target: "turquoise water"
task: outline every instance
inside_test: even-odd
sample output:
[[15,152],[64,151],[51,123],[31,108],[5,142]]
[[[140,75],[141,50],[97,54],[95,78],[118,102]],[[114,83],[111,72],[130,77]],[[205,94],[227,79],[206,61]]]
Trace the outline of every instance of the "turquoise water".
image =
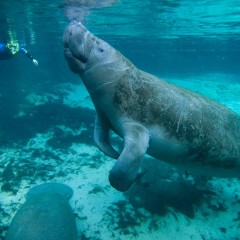
[[[95,113],[91,100],[78,76],[71,73],[65,61],[63,54],[62,34],[68,23],[74,19],[81,20],[91,32],[103,39],[119,50],[138,67],[165,80],[207,96],[225,105],[240,115],[240,2],[233,0],[212,1],[208,0],[199,1],[181,0],[123,0],[55,1],[51,3],[47,1],[8,0],[0,2],[0,42],[17,41],[28,50],[39,63],[37,67],[32,64],[30,60],[19,54],[7,61],[0,61],[0,185],[1,189],[0,204],[0,239],[3,239],[13,216],[19,207],[25,200],[24,196],[31,187],[44,182],[60,182],[70,185],[75,193],[70,203],[76,216],[79,239],[99,239],[103,240],[118,239],[171,239],[234,240],[239,239],[240,217],[240,186],[239,179],[187,179],[169,166],[162,165],[147,157],[144,163],[144,168],[147,172],[144,178],[152,184],[146,187],[135,186],[126,194],[120,193],[110,187],[108,180],[108,173],[113,164],[113,160],[100,153],[93,141],[93,128]],[[113,142],[117,147],[120,141],[117,137],[113,135]],[[200,187],[196,187],[196,181]]]

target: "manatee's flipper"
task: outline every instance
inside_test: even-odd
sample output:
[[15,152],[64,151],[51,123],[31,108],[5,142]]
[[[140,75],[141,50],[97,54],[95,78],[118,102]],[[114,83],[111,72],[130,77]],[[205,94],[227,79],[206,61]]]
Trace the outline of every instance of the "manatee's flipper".
[[38,195],[53,193],[56,193],[61,195],[67,199],[67,200],[71,198],[73,194],[73,189],[68,186],[64,184],[60,183],[56,183],[52,182],[53,183],[46,183],[39,185],[36,186],[30,189],[26,196],[26,199],[30,199],[37,196]]
[[107,155],[112,158],[117,159],[118,158],[120,154],[112,147],[109,138],[109,130],[110,130],[107,119],[102,119],[105,117],[98,113],[96,117],[94,129],[94,139],[95,143],[100,150]]
[[124,125],[124,147],[122,152],[120,156],[111,171],[109,177],[110,184],[115,188],[120,191],[124,191],[128,190],[135,180],[143,158],[147,150],[149,142],[149,134],[147,129],[141,125],[136,123],[129,123]]

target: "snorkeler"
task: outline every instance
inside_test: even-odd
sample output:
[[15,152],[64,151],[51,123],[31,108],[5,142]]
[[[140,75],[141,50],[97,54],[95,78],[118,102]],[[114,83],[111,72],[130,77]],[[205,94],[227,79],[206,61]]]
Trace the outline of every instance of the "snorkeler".
[[6,44],[0,43],[0,60],[7,60],[11,58],[17,54],[18,53],[20,53],[24,55],[30,59],[31,59],[33,63],[37,66],[38,65],[38,61],[32,57],[32,56],[28,51],[21,47],[20,48],[18,43],[8,43]]

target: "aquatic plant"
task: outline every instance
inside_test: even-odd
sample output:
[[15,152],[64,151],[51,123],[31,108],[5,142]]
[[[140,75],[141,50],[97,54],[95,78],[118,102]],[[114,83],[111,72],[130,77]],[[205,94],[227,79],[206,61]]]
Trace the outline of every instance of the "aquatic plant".
[[[144,168],[143,173],[137,181],[135,185],[126,193],[129,199],[131,204],[136,208],[144,208],[153,214],[157,214],[161,216],[164,216],[169,213],[173,215],[177,222],[178,220],[177,214],[180,213],[190,218],[194,218],[194,206],[201,202],[205,195],[209,196],[215,194],[208,190],[202,189],[198,189],[195,183],[191,181],[184,178],[168,165],[160,163],[153,159],[148,158],[144,162]],[[170,210],[169,208],[173,208],[175,211]]]
[[52,136],[47,142],[47,144],[51,147],[55,149],[66,149],[70,147],[74,143],[83,143],[88,145],[92,145],[94,144],[93,141],[92,134],[90,134],[89,130],[85,129],[83,129],[78,133],[73,133],[69,131],[65,131],[59,127],[54,127],[52,131],[53,131],[53,135]]
[[[140,209],[135,209],[130,206],[127,201],[121,200],[119,201],[112,204],[114,205],[109,206],[105,214],[105,218],[109,218],[107,222],[109,222],[108,228],[112,231],[117,231],[122,235],[129,235],[137,237],[139,234],[139,232],[137,228],[141,225],[143,221],[147,220],[147,216],[141,213]],[[103,221],[105,220],[104,218]]]
[[233,221],[238,222],[239,222],[239,228],[240,226],[240,210],[237,214],[238,216],[237,217],[233,219]]
[[0,228],[0,240],[4,240],[5,238],[5,234],[7,231],[9,227],[5,225],[2,225],[1,223]]
[[[55,147],[67,147],[70,145],[69,142],[79,142],[88,144],[93,145],[93,140],[91,135],[88,131],[92,131],[93,124],[94,120],[94,111],[87,108],[75,108],[56,102],[49,102],[42,105],[28,107],[28,111],[27,114],[17,117],[16,118],[12,112],[10,115],[6,114],[2,114],[0,128],[1,133],[1,137],[4,141],[2,145],[10,144],[14,142],[25,144],[30,138],[34,137],[36,133],[45,133],[52,129],[54,133],[53,140],[49,142]],[[59,128],[56,128],[56,126],[61,125],[65,125],[74,130],[79,129],[83,123],[85,127],[85,130],[81,132],[80,136],[75,136],[61,132]],[[55,139],[60,136],[59,142]]]
[[46,180],[48,179],[48,173],[54,171],[54,167],[46,164],[42,165],[42,164],[36,161],[22,158],[21,160],[18,159],[14,161],[13,160],[8,163],[2,173],[0,174],[1,190],[6,192],[10,192],[14,194],[18,192],[19,188],[21,185],[22,181],[27,180],[31,183],[33,183],[37,180],[39,179]]
[[98,185],[94,185],[93,189],[88,191],[89,194],[95,194],[104,193],[105,195],[105,190],[102,186]]

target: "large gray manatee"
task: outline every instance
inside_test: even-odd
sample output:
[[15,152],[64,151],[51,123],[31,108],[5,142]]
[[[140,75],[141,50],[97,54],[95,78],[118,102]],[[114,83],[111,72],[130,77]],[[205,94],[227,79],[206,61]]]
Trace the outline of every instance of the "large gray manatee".
[[[132,185],[138,173],[143,158],[146,153],[160,160],[176,165],[193,174],[204,174],[221,177],[240,177],[240,116],[224,106],[208,98],[185,89],[173,85],[162,80],[139,69],[119,52],[104,41],[98,38],[88,31],[81,23],[73,22],[66,29],[64,35],[64,51],[67,62],[71,70],[80,76],[90,95],[97,113],[94,131],[94,140],[99,149],[109,156],[117,160],[109,175],[110,184],[119,191],[125,191]],[[120,155],[111,146],[109,138],[109,130],[112,130],[124,139],[124,147]]]
[[20,208],[17,212],[12,221],[9,228],[6,236],[6,240],[77,240],[77,229],[75,219],[75,217],[68,201],[73,195],[73,190],[66,185],[59,183],[46,183],[34,187],[30,189],[26,196],[27,200]]

